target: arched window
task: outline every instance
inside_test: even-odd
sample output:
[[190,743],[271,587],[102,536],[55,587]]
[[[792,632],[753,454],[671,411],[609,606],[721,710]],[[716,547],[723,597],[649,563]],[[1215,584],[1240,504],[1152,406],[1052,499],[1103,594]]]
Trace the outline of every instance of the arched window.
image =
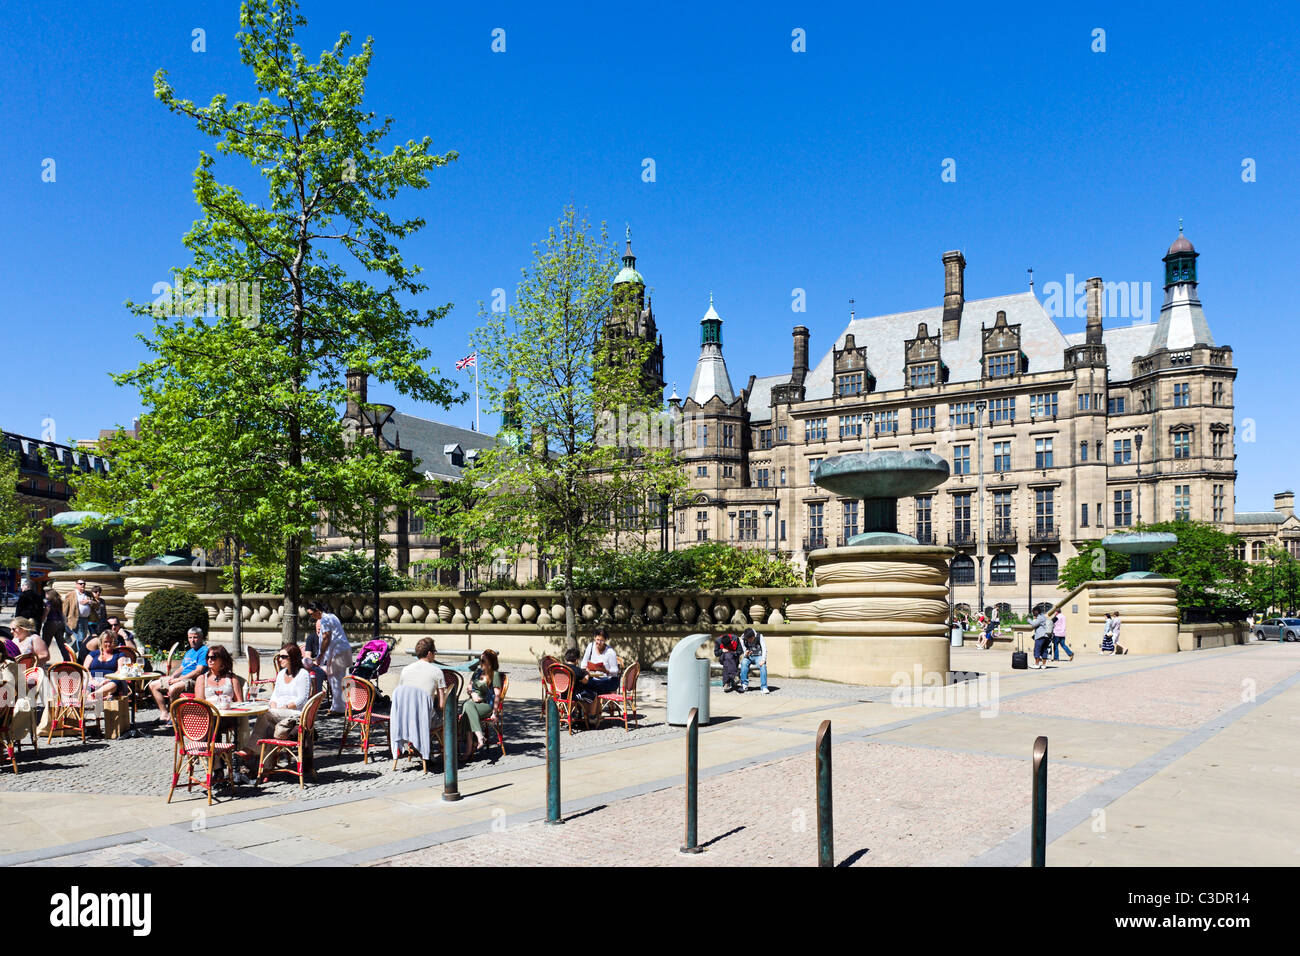
[[967,554],[958,554],[952,559],[951,566],[952,584],[975,584],[975,567],[973,559]]
[[1016,576],[1015,561],[1011,554],[1001,553],[993,557],[990,566],[990,584],[1014,584]]
[[1058,583],[1058,561],[1054,554],[1047,552],[1040,552],[1031,559],[1030,575],[1032,583]]
[[1262,561],[1264,558],[1264,553],[1265,547],[1264,542],[1258,540],[1251,543],[1251,561]]

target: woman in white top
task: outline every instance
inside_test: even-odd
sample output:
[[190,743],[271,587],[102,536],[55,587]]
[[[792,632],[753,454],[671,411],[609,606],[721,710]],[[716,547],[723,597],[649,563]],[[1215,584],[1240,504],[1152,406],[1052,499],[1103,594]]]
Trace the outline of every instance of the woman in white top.
[[283,646],[275,658],[280,666],[270,698],[270,709],[256,718],[250,740],[255,747],[256,741],[273,736],[282,739],[294,737],[298,720],[311,692],[311,673],[304,667],[300,648],[295,642]]
[[617,692],[619,685],[619,669],[617,656],[612,648],[608,644],[608,631],[602,627],[595,632],[593,640],[587,647],[578,666],[588,672],[588,679],[583,686],[582,697],[586,700],[588,714],[594,716],[599,710],[598,695]]

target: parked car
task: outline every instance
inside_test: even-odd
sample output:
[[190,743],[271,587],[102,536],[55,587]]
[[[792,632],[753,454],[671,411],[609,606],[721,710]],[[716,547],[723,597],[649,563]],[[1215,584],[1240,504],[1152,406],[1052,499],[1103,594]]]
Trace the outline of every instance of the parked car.
[[0,594],[0,608],[16,605],[18,597],[17,593],[6,591],[1,593]]
[[1300,641],[1300,618],[1266,618],[1255,625],[1254,634],[1257,641],[1269,640]]

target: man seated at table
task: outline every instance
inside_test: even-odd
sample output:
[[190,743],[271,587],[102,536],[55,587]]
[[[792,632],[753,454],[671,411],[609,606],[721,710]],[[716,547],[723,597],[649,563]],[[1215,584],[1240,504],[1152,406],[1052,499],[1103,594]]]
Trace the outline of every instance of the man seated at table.
[[445,704],[447,689],[442,667],[434,662],[436,647],[434,640],[426,637],[419,640],[415,645],[414,654],[417,660],[403,668],[397,685],[411,685],[427,693],[440,713]]
[[[127,648],[138,651],[133,634],[122,625],[119,617],[113,616],[107,619],[106,630],[111,631],[116,635],[118,649]],[[88,652],[97,651],[100,645],[100,636],[93,636],[87,639],[85,645]]]
[[197,678],[207,671],[207,650],[204,643],[204,634],[200,628],[193,627],[188,630],[187,640],[189,645],[175,673],[155,680],[147,685],[159,709],[159,720],[170,721],[169,712],[170,704],[183,693],[194,693]]

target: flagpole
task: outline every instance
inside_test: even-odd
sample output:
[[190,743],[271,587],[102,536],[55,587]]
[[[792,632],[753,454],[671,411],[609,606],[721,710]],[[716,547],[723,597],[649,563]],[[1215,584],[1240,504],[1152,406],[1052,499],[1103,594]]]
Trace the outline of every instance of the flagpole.
[[477,355],[475,352],[474,370],[475,368],[475,394],[476,406],[475,429],[476,433],[480,431],[479,396],[478,368]]

